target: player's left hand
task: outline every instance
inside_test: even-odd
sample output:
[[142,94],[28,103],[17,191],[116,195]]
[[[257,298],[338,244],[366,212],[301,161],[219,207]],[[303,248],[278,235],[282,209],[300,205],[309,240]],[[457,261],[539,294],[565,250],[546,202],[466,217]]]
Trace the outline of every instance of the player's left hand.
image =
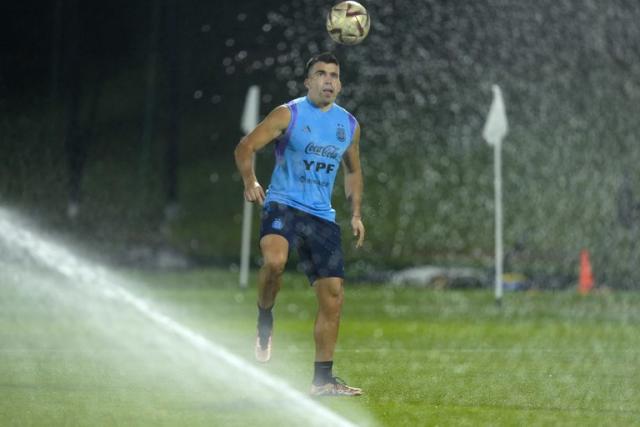
[[352,216],[351,223],[352,228],[354,236],[358,238],[356,244],[356,248],[362,247],[364,241],[365,235],[365,228],[362,221],[361,217],[357,216]]

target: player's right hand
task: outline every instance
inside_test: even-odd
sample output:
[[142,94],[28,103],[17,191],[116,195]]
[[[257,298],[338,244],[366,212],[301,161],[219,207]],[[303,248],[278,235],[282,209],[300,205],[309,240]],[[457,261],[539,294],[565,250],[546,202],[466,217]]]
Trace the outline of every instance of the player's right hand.
[[251,184],[245,185],[244,196],[246,201],[254,203],[257,202],[261,205],[264,205],[265,194],[260,184],[256,180]]

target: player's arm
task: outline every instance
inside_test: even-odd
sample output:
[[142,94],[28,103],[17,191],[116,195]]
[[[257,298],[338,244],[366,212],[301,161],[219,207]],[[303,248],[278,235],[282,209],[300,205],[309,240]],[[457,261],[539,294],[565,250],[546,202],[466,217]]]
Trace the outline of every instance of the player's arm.
[[362,221],[361,210],[361,205],[363,189],[363,181],[361,169],[359,150],[360,132],[360,128],[357,124],[351,144],[343,156],[343,160],[345,175],[345,193],[347,198],[351,203],[352,214],[351,223],[354,236],[358,237],[356,247],[362,246],[365,234],[365,229]]
[[262,205],[265,198],[265,194],[263,189],[257,180],[253,164],[253,154],[259,150],[279,136],[287,129],[291,118],[290,112],[287,106],[281,105],[269,113],[262,122],[258,124],[254,130],[240,140],[234,152],[235,161],[237,168],[241,175],[244,183],[244,196],[246,201],[253,202],[258,202]]

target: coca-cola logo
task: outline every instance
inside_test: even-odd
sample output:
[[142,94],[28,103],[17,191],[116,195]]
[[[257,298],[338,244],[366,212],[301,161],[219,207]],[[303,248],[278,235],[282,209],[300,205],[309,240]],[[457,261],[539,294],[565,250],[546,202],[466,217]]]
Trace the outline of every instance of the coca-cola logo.
[[306,154],[312,154],[323,157],[333,159],[338,159],[339,155],[339,148],[335,146],[331,145],[324,146],[322,145],[317,145],[312,142],[306,146],[305,151]]

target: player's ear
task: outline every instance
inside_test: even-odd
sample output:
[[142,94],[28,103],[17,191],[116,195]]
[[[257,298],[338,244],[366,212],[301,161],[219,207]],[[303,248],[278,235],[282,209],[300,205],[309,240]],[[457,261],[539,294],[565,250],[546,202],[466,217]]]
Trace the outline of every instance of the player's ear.
[[304,85],[308,90],[309,88],[309,80],[307,77],[304,81]]

